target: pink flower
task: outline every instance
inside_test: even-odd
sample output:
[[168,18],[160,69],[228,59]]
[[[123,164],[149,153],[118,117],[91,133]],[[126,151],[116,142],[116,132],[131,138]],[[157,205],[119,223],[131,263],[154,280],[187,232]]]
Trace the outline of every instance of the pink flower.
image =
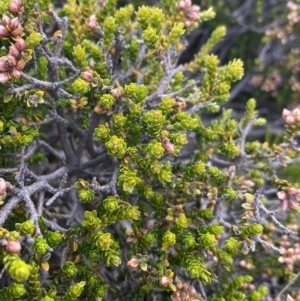
[[192,5],[191,0],[181,0],[178,5],[178,7],[179,9],[184,10],[188,8]]
[[288,116],[285,118],[285,122],[289,125],[294,125],[296,120],[295,119],[293,116]]
[[198,20],[199,16],[198,14],[200,10],[200,7],[196,5],[192,5],[191,7],[187,9],[186,13],[189,19],[193,21],[194,21]]
[[6,37],[10,34],[9,33],[8,30],[4,27],[6,26],[0,25],[0,37],[3,37],[1,38]]
[[186,20],[184,23],[185,27],[187,27],[188,29],[188,27],[192,26],[193,23],[189,20]]
[[18,57],[20,53],[19,52],[17,48],[13,45],[11,47],[10,45],[9,55],[10,55],[16,58],[17,57]]
[[20,24],[20,23],[17,17],[12,19],[11,19],[8,26],[9,26],[10,30],[13,31],[18,28],[18,27]]
[[9,240],[11,241],[7,241],[6,250],[11,253],[18,253],[21,249],[21,245],[19,241],[17,240]]
[[288,201],[288,205],[291,209],[295,210],[297,208],[298,204],[295,200],[290,200]]
[[113,97],[117,99],[121,98],[123,94],[122,91],[122,89],[120,88],[117,88],[113,89],[110,91]]
[[26,42],[23,38],[19,37],[16,41],[15,43],[15,47],[20,51],[23,51],[26,47]]
[[24,69],[25,65],[25,61],[22,59],[18,61],[16,65],[16,68],[20,71],[22,71]]
[[287,116],[291,116],[291,114],[292,114],[290,110],[286,109],[283,109],[282,116],[283,119],[286,119]]
[[6,60],[8,67],[12,67],[16,66],[16,64],[17,62],[15,57],[11,55],[7,55],[6,58]]
[[11,32],[11,35],[14,37],[18,37],[22,34],[23,30],[23,28],[20,24],[16,29]]
[[294,301],[294,299],[289,295],[287,295],[286,301]]
[[283,191],[281,191],[277,192],[277,196],[281,201],[280,206],[282,210],[286,210],[288,207],[294,210],[297,209],[299,199],[298,201],[298,198],[299,194],[297,189],[292,187],[291,187],[287,189],[287,192]]
[[300,112],[299,108],[297,108],[293,110],[292,115],[295,119],[296,122],[300,122]]
[[9,76],[7,72],[3,73],[0,73],[0,83],[3,84],[9,81]]
[[6,59],[5,61],[2,57],[0,60],[0,72],[6,72],[8,69],[8,65],[7,67]]
[[194,297],[198,294],[197,293],[196,289],[192,286],[190,286],[188,290],[189,297]]
[[12,77],[17,79],[21,77],[21,73],[18,69],[14,68],[13,69],[11,72],[11,75]]
[[297,189],[293,187],[289,187],[287,190],[287,194],[290,195],[297,195],[298,194],[298,190]]
[[163,276],[162,279],[161,277],[159,282],[160,284],[161,285],[165,287],[167,287],[170,283],[171,279],[169,277],[165,276]]
[[83,79],[88,82],[94,81],[93,80],[93,76],[91,72],[89,71],[84,71],[80,73],[82,74],[81,75],[82,79]]
[[87,25],[90,30],[94,30],[97,26],[96,15],[94,14],[90,16],[87,21]]
[[173,144],[168,141],[164,143],[163,146],[165,150],[165,152],[169,154],[173,153],[175,148],[174,145],[175,144]]
[[287,195],[285,191],[281,191],[277,192],[277,195],[280,200],[285,200],[287,197]]
[[98,0],[98,5],[99,7],[103,7],[105,3],[105,0]]
[[127,264],[131,269],[135,269],[139,266],[140,262],[137,258],[132,258]]
[[4,14],[2,17],[2,25],[5,26],[9,25],[9,24],[11,20],[8,16]]
[[18,15],[22,8],[22,6],[23,6],[21,1],[19,0],[13,0],[9,3],[8,7],[8,11],[15,15]]

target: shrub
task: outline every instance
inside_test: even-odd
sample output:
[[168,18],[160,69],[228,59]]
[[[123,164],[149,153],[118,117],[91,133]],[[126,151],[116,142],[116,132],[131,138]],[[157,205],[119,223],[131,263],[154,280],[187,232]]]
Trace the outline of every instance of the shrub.
[[[116,1],[69,0],[58,13],[47,0],[12,0],[1,2],[2,24],[0,28],[1,45],[0,72],[1,92],[0,147],[0,257],[3,267],[0,295],[3,300],[195,300],[262,300],[270,295],[267,286],[261,285],[266,277],[293,277],[293,268],[298,259],[287,260],[300,249],[297,245],[287,250],[287,235],[296,238],[298,228],[295,224],[300,197],[299,184],[283,179],[284,166],[299,162],[299,150],[296,143],[300,128],[299,109],[284,110],[282,116],[285,122],[284,141],[279,145],[247,140],[253,127],[262,126],[267,122],[258,115],[254,98],[247,102],[244,117],[238,120],[231,117],[232,110],[221,109],[222,103],[228,99],[232,85],[244,76],[243,63],[237,58],[222,66],[217,56],[210,52],[226,33],[225,25],[216,27],[207,42],[191,62],[183,65],[177,63],[186,45],[185,37],[202,22],[212,20],[216,16],[212,8],[202,11],[188,0],[163,0],[160,7],[140,6],[136,11],[132,4],[116,9]],[[208,121],[201,117],[203,112],[220,112],[219,117]],[[201,81],[190,79],[194,73],[200,75]],[[288,214],[280,214],[284,209]]]

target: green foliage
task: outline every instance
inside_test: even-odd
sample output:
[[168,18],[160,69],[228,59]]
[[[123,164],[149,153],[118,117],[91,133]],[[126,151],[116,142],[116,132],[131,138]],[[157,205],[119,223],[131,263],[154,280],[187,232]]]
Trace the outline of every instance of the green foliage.
[[[242,79],[245,70],[240,58],[230,58],[226,64],[213,53],[214,47],[226,36],[226,26],[215,26],[211,35],[191,61],[184,65],[178,65],[178,59],[185,46],[186,35],[203,22],[216,17],[213,8],[204,10],[189,1],[164,0],[157,6],[122,6],[115,0],[100,1],[68,0],[58,14],[49,1],[11,0],[0,3],[0,12],[4,14],[0,26],[1,57],[0,62],[0,261],[9,280],[0,293],[7,300],[92,300],[199,300],[262,300],[268,292],[265,286],[255,286],[255,274],[252,269],[244,270],[251,261],[255,265],[261,256],[279,264],[271,252],[282,252],[285,246],[279,238],[282,233],[297,235],[286,223],[298,224],[299,182],[289,183],[283,176],[282,166],[298,162],[299,150],[295,141],[300,131],[300,111],[284,111],[286,125],[282,143],[269,145],[260,141],[248,141],[248,136],[253,126],[263,126],[266,120],[258,117],[255,98],[248,100],[243,118],[236,119],[231,109],[223,109],[217,117],[207,118],[207,113],[217,113],[229,96],[234,83]],[[277,216],[279,206],[290,210],[287,219]],[[196,280],[201,284],[201,294],[191,284]],[[59,27],[54,33],[48,24],[55,24]],[[265,274],[275,274],[276,268],[271,267]],[[55,254],[62,255],[57,263]]]
[[9,273],[12,278],[19,282],[26,280],[29,278],[31,270],[31,266],[27,264],[18,257],[17,255],[13,254],[6,254],[3,259],[4,267],[8,273]]

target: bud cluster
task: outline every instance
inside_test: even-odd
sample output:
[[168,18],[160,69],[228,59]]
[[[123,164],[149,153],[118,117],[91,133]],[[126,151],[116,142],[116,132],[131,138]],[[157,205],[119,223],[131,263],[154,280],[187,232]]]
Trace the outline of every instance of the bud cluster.
[[282,190],[276,193],[279,199],[281,202],[280,206],[284,211],[288,207],[292,209],[296,209],[300,200],[300,193],[299,189],[293,188],[295,187],[291,187],[286,190],[287,191]]
[[11,37],[15,38],[20,37],[23,31],[23,28],[20,23],[18,18],[17,17],[12,19],[7,16],[8,15],[3,15],[2,20],[2,25],[0,25],[0,37],[3,38]]
[[182,11],[183,11],[187,19],[185,22],[185,26],[187,27],[191,27],[194,23],[196,21],[199,19],[199,15],[200,7],[197,5],[192,5],[192,1],[190,0],[181,0],[178,5],[178,8]]
[[[6,38],[13,37],[14,44],[10,46],[9,51],[7,55],[0,58],[0,83],[4,84],[4,83],[8,82],[11,78],[17,79],[21,77],[21,72],[25,66],[25,61],[21,58],[23,57],[22,53],[26,47],[26,42],[21,36],[23,29],[17,17],[12,19],[5,15],[3,15],[2,20],[2,25],[0,25],[0,38]],[[14,7],[16,7],[19,2],[15,4]],[[16,2],[11,2],[12,3]]]
[[[286,299],[284,300],[289,301],[300,301],[300,295],[294,298],[293,298],[288,294]],[[266,301],[282,301],[282,299],[279,295],[279,298],[278,296],[274,298],[270,297],[267,297]]]
[[170,299],[172,301],[196,301],[203,300],[198,298],[197,297],[197,292],[195,288],[188,283],[187,282],[183,283],[180,279],[176,277],[175,280],[176,291],[173,292]]
[[284,109],[282,113],[282,117],[286,123],[286,124],[291,125],[292,125],[296,124],[300,122],[300,109],[298,108],[297,108],[292,111],[288,110],[289,109]]
[[284,253],[283,255],[278,258],[278,262],[279,262],[286,265],[286,267],[289,271],[293,271],[294,269],[294,265],[299,263],[300,261],[300,245],[299,243],[295,243],[292,247],[288,248],[285,248],[283,247],[286,243],[285,237],[280,241],[281,249]]

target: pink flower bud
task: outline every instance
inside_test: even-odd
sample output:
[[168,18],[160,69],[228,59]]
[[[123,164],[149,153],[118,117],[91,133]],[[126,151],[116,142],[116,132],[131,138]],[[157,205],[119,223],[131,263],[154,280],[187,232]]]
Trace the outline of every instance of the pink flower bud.
[[20,23],[17,17],[12,19],[11,19],[8,26],[9,26],[10,30],[13,31],[18,28],[18,27],[20,24]]
[[10,34],[9,33],[7,29],[4,27],[6,26],[0,25],[0,36],[1,38],[6,37]]
[[286,210],[289,204],[288,205],[288,200],[284,199],[286,200],[281,200],[280,208],[283,210]]
[[250,291],[254,291],[255,290],[255,286],[253,284],[249,284],[248,287],[248,288]]
[[179,9],[184,10],[188,8],[192,5],[191,0],[181,0],[178,5],[178,7]]
[[22,8],[22,2],[19,0],[13,0],[9,3],[8,7],[8,11],[15,15],[18,15],[19,11],[20,12]]
[[290,110],[284,109],[283,108],[282,117],[284,119],[286,119],[286,117],[291,115],[292,114]]
[[241,267],[246,267],[247,266],[247,262],[245,260],[241,260],[239,264]]
[[127,264],[131,269],[135,269],[139,266],[140,262],[137,258],[132,258]]
[[19,52],[17,48],[14,46],[10,46],[9,55],[10,55],[16,58],[19,56]]
[[24,69],[25,65],[25,61],[22,59],[18,61],[16,65],[16,68],[20,71],[22,71]]
[[285,118],[285,122],[289,125],[294,125],[295,123],[295,118],[292,116],[288,116]]
[[8,16],[4,15],[2,17],[2,25],[5,26],[9,25],[9,24],[11,20]]
[[194,5],[190,7],[187,11],[187,16],[188,16],[190,20],[195,21],[199,19],[199,15],[198,14],[200,10],[200,7],[196,5]]
[[186,20],[184,23],[185,27],[189,28],[190,27],[193,25],[193,22],[189,21],[191,20]]
[[189,297],[188,296],[186,292],[181,292],[180,294],[181,300],[185,300]]
[[175,292],[176,295],[174,295],[174,293],[171,295],[170,300],[173,301],[180,301],[183,299],[176,293],[180,293],[179,292]]
[[16,41],[15,43],[15,47],[21,52],[22,51],[26,48],[26,42],[23,38],[19,37]]
[[288,205],[291,209],[295,210],[297,208],[298,204],[296,201],[288,201]]
[[10,240],[12,241],[7,241],[6,250],[11,253],[18,253],[21,249],[21,245],[19,241],[17,240]]
[[190,285],[189,283],[184,283],[182,289],[182,291],[187,291]]
[[288,293],[286,300],[287,301],[294,301],[294,297],[293,299]]
[[183,286],[183,285],[182,281],[178,280],[177,282],[176,280],[176,286],[177,290],[181,290]]
[[91,82],[93,79],[92,73],[88,71],[85,71],[81,72],[81,75],[82,79],[83,79],[88,82]]
[[97,26],[97,24],[96,15],[94,14],[90,16],[87,21],[87,25],[90,30],[94,30]]
[[6,181],[2,178],[0,178],[0,195],[2,195],[6,193],[6,187],[7,189]]
[[166,276],[162,276],[164,277],[160,278],[160,282],[159,280],[160,285],[165,286],[163,287],[167,287],[170,283],[170,278]]
[[188,290],[188,293],[191,298],[195,297],[197,294],[197,293],[196,289],[192,286],[190,286]]
[[113,97],[117,99],[121,98],[123,93],[122,94],[122,89],[120,88],[117,88],[113,89],[110,91]]
[[11,55],[7,55],[6,58],[6,60],[8,67],[12,67],[16,66],[16,59],[15,57]]
[[11,76],[14,78],[19,79],[21,76],[21,72],[15,68],[13,68],[13,70],[11,72]]
[[1,57],[0,62],[0,72],[7,72],[8,68],[6,61],[7,60],[3,60]]
[[297,108],[293,110],[292,115],[295,119],[296,122],[299,122],[300,120],[300,112],[299,108]]
[[97,2],[99,6],[99,7],[103,7],[105,3],[105,0],[98,0],[98,2]]
[[289,10],[293,10],[291,11],[297,10],[297,5],[291,1],[289,1],[286,6]]
[[193,21],[194,21],[198,20],[199,16],[198,17],[198,13],[194,12],[189,12],[188,15],[189,19]]
[[23,31],[23,28],[20,24],[16,29],[11,32],[11,33],[13,37],[17,37],[21,36],[21,35]]
[[287,189],[287,194],[290,195],[295,195],[299,192],[298,191],[296,188],[292,187],[291,187]]
[[9,81],[9,76],[7,72],[3,72],[5,73],[0,73],[0,83],[3,84]]
[[168,141],[164,143],[163,146],[165,150],[165,152],[169,154],[173,153],[175,148],[174,145],[175,144],[173,144]]
[[277,197],[281,200],[283,200],[287,198],[287,195],[285,191],[281,191],[277,192]]

